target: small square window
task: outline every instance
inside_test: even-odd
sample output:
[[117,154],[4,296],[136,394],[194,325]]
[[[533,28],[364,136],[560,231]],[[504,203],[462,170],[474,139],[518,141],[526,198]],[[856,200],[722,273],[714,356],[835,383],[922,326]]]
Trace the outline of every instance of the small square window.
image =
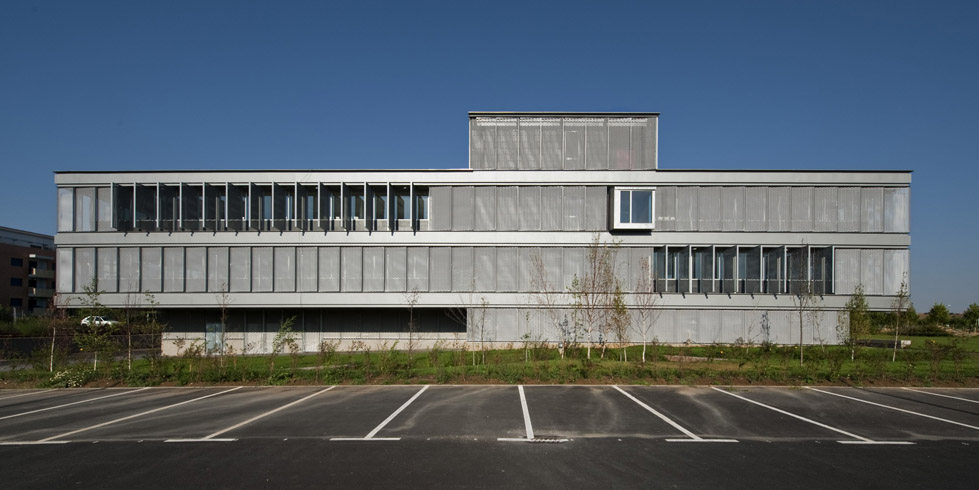
[[10,278],[10,286],[17,287],[23,286],[23,282],[22,278],[18,278],[14,277],[15,278]]
[[11,258],[10,261],[10,265],[16,267],[23,267],[23,259],[21,258]]
[[10,301],[10,306],[13,307],[22,307],[23,301],[22,303],[22,298],[11,298]]
[[654,209],[654,202],[655,188],[615,188],[613,209],[615,214],[613,221],[613,229],[651,229],[655,228]]

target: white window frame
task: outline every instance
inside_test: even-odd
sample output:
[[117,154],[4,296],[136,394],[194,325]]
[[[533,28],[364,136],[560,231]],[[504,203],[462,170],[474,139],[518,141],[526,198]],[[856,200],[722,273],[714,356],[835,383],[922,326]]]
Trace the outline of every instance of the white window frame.
[[[647,186],[640,186],[636,187],[615,187],[613,191],[613,211],[612,229],[629,229],[650,230],[655,229],[655,206],[655,196],[656,188]],[[633,191],[649,191],[651,195],[650,223],[640,223],[622,222],[621,215],[621,197],[623,192],[630,192]]]

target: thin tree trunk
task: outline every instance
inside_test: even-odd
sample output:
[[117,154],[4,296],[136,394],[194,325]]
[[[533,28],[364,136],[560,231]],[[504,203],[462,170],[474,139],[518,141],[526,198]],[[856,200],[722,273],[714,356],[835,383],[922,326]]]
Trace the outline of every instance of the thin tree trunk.
[[642,354],[642,363],[645,364],[646,362],[646,343],[644,339],[643,343]]
[[50,348],[49,371],[53,373],[53,365],[55,345],[56,333],[56,327],[52,327],[52,339]]

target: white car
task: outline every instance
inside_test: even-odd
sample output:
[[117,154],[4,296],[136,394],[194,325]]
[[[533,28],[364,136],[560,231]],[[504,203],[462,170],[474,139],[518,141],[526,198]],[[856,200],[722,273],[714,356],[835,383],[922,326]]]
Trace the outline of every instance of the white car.
[[116,321],[100,316],[88,316],[81,320],[81,326],[114,326],[119,324],[120,322]]

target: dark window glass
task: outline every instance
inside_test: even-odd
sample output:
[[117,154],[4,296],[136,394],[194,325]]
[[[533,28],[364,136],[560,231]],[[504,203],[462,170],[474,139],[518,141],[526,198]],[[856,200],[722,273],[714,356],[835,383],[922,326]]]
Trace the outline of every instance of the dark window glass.
[[16,267],[22,267],[23,265],[23,259],[21,258],[11,258],[10,261],[10,265]]
[[18,287],[23,285],[23,280],[20,278],[10,278],[10,285]]

